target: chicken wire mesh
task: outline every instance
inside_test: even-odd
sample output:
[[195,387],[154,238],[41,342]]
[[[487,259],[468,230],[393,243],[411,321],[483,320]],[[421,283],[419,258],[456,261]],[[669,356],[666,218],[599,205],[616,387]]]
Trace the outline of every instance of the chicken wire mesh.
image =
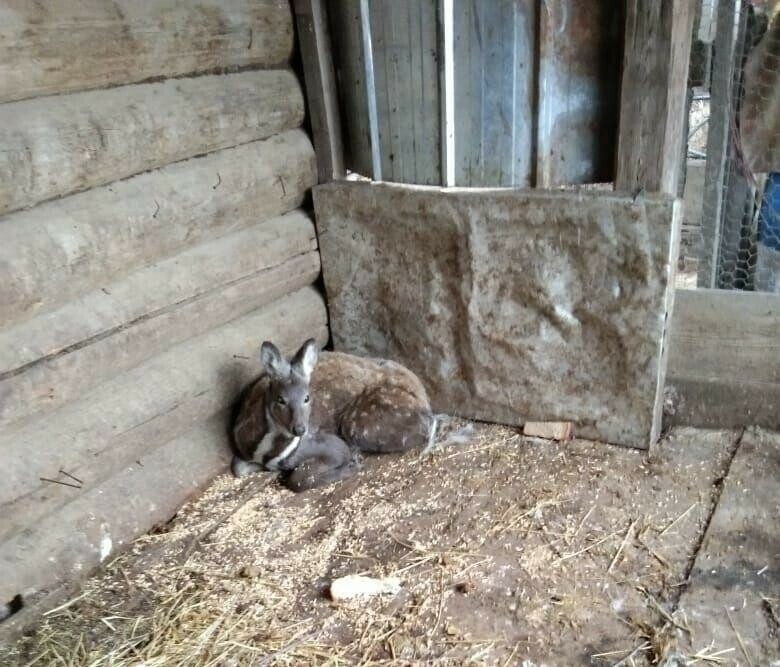
[[701,287],[780,292],[780,0],[702,0],[699,8],[689,80],[689,119],[686,185],[686,216],[683,226],[683,264],[697,264],[695,284]]

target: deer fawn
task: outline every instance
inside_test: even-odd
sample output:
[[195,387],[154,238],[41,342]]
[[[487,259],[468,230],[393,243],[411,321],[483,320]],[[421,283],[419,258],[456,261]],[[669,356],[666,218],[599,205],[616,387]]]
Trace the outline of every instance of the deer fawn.
[[361,469],[360,452],[381,454],[404,451],[433,441],[436,424],[424,387],[413,373],[399,364],[387,360],[363,358],[335,352],[320,352],[314,339],[305,342],[289,363],[271,342],[263,342],[260,356],[266,372],[246,391],[233,427],[233,438],[236,451],[232,465],[233,473],[239,477],[263,469],[283,471],[286,486],[295,491],[301,491],[351,477]]

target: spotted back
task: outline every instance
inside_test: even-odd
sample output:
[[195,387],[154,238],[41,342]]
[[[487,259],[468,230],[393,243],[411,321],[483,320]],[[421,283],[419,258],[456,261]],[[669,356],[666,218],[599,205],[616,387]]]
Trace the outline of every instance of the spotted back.
[[402,365],[388,360],[355,356],[341,353],[323,352],[312,376],[311,391],[314,402],[311,419],[311,428],[339,433],[349,445],[370,453],[386,453],[403,451],[426,444],[433,428],[433,418],[427,393],[419,378]]

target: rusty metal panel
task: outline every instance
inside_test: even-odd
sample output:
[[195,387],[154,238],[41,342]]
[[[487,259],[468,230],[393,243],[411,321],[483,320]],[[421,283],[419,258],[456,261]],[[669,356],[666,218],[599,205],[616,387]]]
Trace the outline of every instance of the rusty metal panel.
[[539,33],[539,93],[536,186],[541,187],[610,181],[614,179],[615,148],[617,132],[622,45],[623,3],[612,0],[540,0]]
[[454,0],[454,80],[455,186],[506,186],[527,187],[532,185],[534,136],[534,66],[535,54],[536,0]]
[[396,182],[439,185],[441,181],[441,129],[438,54],[438,0],[371,0],[369,7],[373,51],[377,116],[382,174],[384,180]]
[[367,106],[367,93],[363,58],[360,7],[360,0],[334,0],[327,3],[333,48],[333,60],[336,76],[340,105],[345,168],[365,176],[372,176],[371,150]]

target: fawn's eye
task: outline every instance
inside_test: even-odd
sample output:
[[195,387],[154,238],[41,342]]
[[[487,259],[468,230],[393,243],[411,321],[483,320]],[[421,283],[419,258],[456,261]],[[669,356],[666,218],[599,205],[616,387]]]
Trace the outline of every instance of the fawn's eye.
[[306,395],[303,402],[305,403],[309,403],[310,399],[310,396],[308,395]]
[[287,403],[284,397],[279,396],[276,401],[279,405],[283,406]]

